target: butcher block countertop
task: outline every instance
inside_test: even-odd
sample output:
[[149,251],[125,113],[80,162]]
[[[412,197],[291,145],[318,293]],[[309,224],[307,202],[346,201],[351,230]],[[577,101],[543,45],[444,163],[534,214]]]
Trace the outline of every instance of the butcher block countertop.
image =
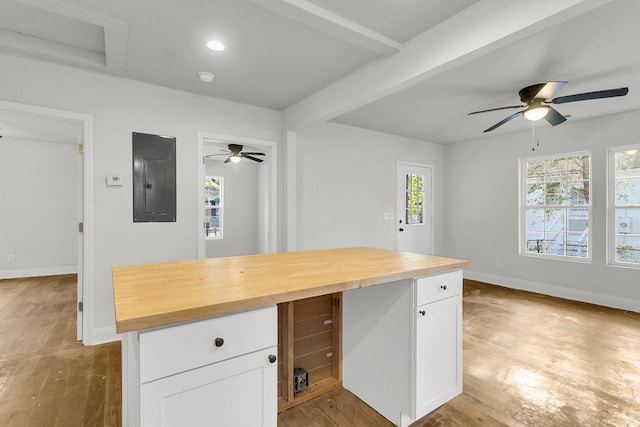
[[291,252],[206,259],[115,267],[113,271],[114,300],[117,332],[122,333],[162,326],[275,304],[404,279],[433,274],[461,268],[470,264],[465,260],[362,247]]

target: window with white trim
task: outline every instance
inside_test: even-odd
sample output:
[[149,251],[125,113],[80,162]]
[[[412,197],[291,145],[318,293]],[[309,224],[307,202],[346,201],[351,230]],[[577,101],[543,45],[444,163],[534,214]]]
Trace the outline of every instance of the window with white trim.
[[589,233],[589,226],[591,222],[591,179],[590,152],[581,152],[534,158],[522,159],[520,165],[522,176],[521,180],[520,239],[520,254],[526,255],[569,260],[591,261],[591,241]]
[[614,264],[640,268],[640,144],[623,147],[616,147],[609,149],[609,187],[608,191],[609,205],[609,263]]

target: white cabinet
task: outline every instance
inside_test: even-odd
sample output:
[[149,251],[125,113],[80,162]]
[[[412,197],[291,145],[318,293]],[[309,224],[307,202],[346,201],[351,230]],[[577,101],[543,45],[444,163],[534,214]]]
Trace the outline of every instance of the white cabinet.
[[276,394],[277,370],[277,363],[271,363],[269,358],[277,354],[277,347],[255,352],[144,384],[141,387],[141,426],[168,427],[255,426],[277,426],[277,398]]
[[416,403],[416,411],[415,420],[422,417],[462,392],[461,315],[461,302],[459,297],[451,297],[443,300],[419,306],[416,327],[416,381],[415,385]]
[[399,426],[407,426],[462,392],[462,272],[457,271],[415,279],[410,279],[343,292],[343,385],[392,422]]
[[275,427],[277,423],[277,310],[276,305],[162,328],[127,334],[123,343],[123,371],[127,380],[123,387],[123,427],[137,427],[260,426]]

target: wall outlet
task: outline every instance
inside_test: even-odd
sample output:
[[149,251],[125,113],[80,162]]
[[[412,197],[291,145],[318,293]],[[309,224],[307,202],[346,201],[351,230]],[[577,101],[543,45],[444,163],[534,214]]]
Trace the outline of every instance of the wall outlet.
[[501,261],[500,259],[496,259],[495,262],[495,267],[497,268],[501,268]]
[[15,255],[8,255],[8,259],[7,257],[9,263],[11,263],[15,262]]

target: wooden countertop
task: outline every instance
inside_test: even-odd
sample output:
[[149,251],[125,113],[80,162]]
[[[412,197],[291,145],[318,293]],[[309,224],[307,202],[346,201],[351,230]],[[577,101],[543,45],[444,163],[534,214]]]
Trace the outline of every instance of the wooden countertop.
[[470,263],[465,260],[370,248],[351,248],[290,252],[172,262],[154,264],[113,267],[114,300],[117,332],[122,333],[182,322],[289,301],[353,289],[403,279],[433,274],[465,267]]

